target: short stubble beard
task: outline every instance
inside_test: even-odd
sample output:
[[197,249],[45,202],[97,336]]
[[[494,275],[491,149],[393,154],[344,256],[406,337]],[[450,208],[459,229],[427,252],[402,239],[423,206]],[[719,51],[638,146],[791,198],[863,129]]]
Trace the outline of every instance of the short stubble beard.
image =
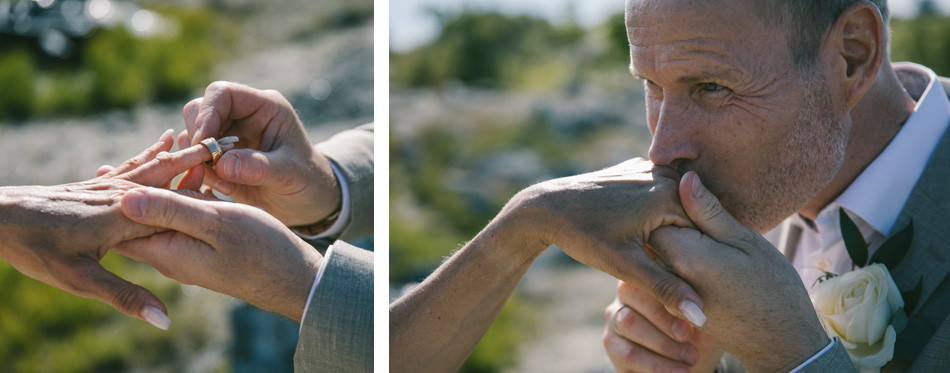
[[837,118],[823,73],[817,72],[810,77],[805,77],[805,90],[802,100],[802,108],[794,124],[795,128],[787,137],[787,141],[779,143],[771,160],[755,179],[756,183],[744,191],[737,191],[732,208],[726,208],[743,224],[761,233],[768,232],[804,206],[822,190],[836,175],[843,163],[849,137],[845,120]]

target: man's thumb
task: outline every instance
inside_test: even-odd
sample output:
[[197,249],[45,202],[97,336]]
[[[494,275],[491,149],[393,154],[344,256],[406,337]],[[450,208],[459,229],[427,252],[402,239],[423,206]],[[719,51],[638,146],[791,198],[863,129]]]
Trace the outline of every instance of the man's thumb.
[[700,231],[717,241],[735,246],[746,241],[738,239],[748,233],[749,229],[734,219],[730,213],[724,209],[718,198],[709,191],[702,183],[697,173],[693,171],[689,171],[681,178],[679,191],[682,204],[687,214]]
[[124,214],[131,220],[141,224],[178,231],[199,239],[204,236],[206,232],[203,227],[208,217],[214,213],[206,210],[206,206],[196,199],[180,195],[172,191],[154,188],[138,188],[125,193],[121,200],[121,206]]
[[276,154],[258,151],[253,149],[242,148],[244,149],[235,149],[225,153],[219,161],[215,168],[217,175],[222,179],[226,181],[244,185],[257,186],[270,184],[275,176],[280,173],[281,165],[277,158]]

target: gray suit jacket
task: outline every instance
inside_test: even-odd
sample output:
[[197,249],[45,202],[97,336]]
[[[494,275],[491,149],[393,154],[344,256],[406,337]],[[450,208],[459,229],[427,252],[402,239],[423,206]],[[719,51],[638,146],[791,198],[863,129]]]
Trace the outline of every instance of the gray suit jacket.
[[[295,356],[295,370],[299,372],[371,372],[373,368],[373,253],[340,241],[335,241],[324,257],[325,267],[304,316]],[[325,155],[336,163],[347,182],[350,191],[351,213],[347,227],[341,234],[340,240],[352,240],[371,235],[373,230],[373,193],[374,175],[373,142],[374,126],[370,124],[353,130],[345,131],[316,146]]]
[[338,240],[331,247],[324,258],[327,263],[305,315],[294,359],[296,372],[373,372],[374,327],[373,312],[373,263],[374,255],[370,252],[353,246]]
[[[892,275],[901,292],[912,290],[921,280],[922,294],[916,309],[908,310],[909,320],[907,328],[898,335],[893,359],[881,371],[943,372],[950,371],[950,279],[950,188],[950,130],[942,137],[904,207],[890,235],[905,227],[913,219],[914,231],[911,246],[904,258],[892,271]],[[807,367],[805,372],[832,372],[851,371],[848,355],[840,344],[838,349],[822,356]],[[790,258],[801,234],[800,229],[786,222],[778,229],[779,237],[776,247]],[[950,81],[941,78],[945,90],[950,94]]]

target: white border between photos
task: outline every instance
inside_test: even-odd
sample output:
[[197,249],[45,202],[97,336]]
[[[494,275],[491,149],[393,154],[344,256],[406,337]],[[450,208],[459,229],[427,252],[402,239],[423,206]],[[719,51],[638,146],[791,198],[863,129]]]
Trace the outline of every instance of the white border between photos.
[[389,320],[388,316],[389,298],[388,284],[389,274],[389,125],[389,0],[374,0],[374,120],[375,124],[374,145],[374,261],[374,372],[389,372]]

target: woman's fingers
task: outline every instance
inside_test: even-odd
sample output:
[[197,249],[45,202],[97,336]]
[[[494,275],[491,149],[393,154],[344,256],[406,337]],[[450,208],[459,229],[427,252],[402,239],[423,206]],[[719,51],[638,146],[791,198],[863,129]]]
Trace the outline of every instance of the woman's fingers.
[[99,300],[108,304],[119,311],[147,322],[160,329],[167,330],[171,323],[164,304],[153,294],[145,288],[131,283],[104,269],[99,263],[87,258],[79,258],[74,262],[68,264],[61,272],[68,283],[63,288],[76,295]]
[[111,172],[115,169],[115,167],[110,165],[103,165],[98,168],[97,173],[97,177],[99,177],[107,174]]
[[152,160],[159,154],[163,152],[167,152],[171,150],[174,144],[173,129],[169,129],[162,134],[157,142],[136,156],[130,159],[107,173],[99,176],[118,176],[132,171]]
[[122,178],[143,185],[157,187],[167,185],[176,176],[187,170],[200,166],[203,162],[211,160],[212,156],[206,147],[199,144],[174,153],[162,152],[153,157],[154,158],[137,168],[119,176]]
[[625,282],[621,281],[618,284],[618,296],[621,302],[626,305],[633,308],[638,314],[642,315],[653,325],[667,336],[679,342],[685,342],[690,338],[692,331],[692,326],[687,322],[673,315],[649,293],[635,286]]

